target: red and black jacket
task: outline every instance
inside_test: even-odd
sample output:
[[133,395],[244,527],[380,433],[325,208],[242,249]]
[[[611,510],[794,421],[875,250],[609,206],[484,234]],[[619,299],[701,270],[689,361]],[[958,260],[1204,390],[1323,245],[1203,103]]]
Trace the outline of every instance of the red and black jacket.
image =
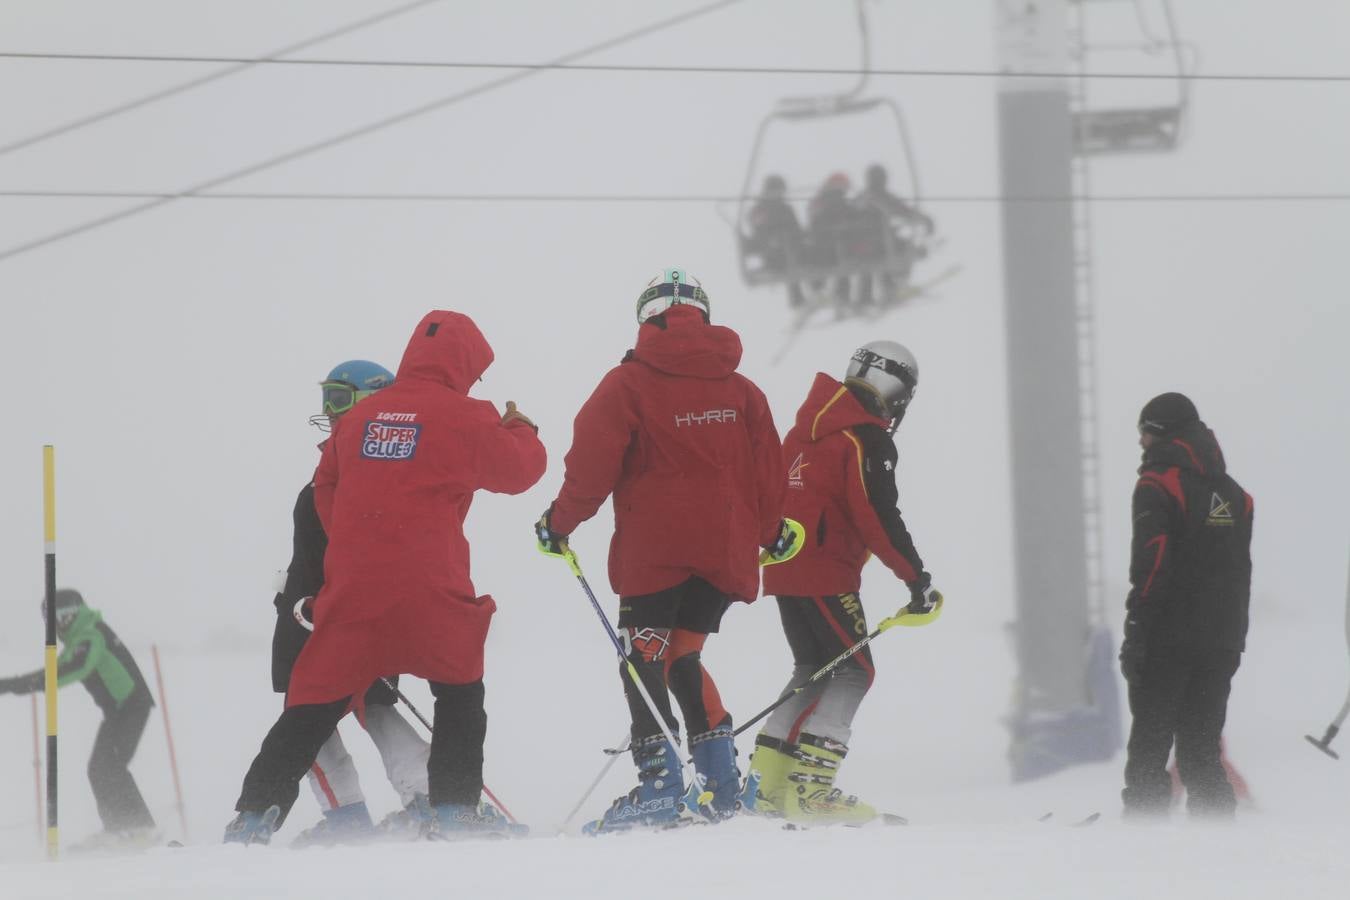
[[1244,650],[1247,629],[1251,571],[1252,499],[1226,471],[1224,458],[1212,431],[1198,421],[1171,438],[1161,438],[1146,450],[1133,497],[1133,534],[1127,628],[1153,648]]
[[856,592],[860,587],[862,566],[873,553],[908,585],[924,582],[923,563],[897,507],[898,495],[895,479],[897,451],[883,421],[867,412],[846,386],[826,374],[819,373],[784,442],[787,488],[784,515],[799,521],[807,530],[803,549],[791,560],[765,569],[765,592],[781,596],[828,596]]

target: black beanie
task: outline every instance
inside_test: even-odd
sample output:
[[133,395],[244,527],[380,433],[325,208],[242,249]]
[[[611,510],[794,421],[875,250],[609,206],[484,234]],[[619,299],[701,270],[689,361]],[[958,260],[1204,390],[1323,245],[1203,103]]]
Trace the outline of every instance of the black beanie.
[[1198,412],[1192,401],[1182,393],[1168,392],[1155,397],[1146,404],[1141,411],[1138,424],[1139,432],[1157,435],[1163,435],[1178,430],[1184,426],[1199,420]]

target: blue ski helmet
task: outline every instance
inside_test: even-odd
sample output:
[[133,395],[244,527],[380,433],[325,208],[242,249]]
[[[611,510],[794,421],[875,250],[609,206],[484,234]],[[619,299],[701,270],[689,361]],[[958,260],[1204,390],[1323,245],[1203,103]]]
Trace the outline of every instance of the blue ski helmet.
[[640,324],[676,305],[693,305],[701,309],[706,319],[710,317],[710,301],[700,282],[683,268],[671,267],[652,279],[639,297],[637,303],[637,319]]
[[347,412],[361,399],[393,383],[395,379],[393,373],[376,363],[365,360],[347,360],[335,366],[321,384],[322,396],[322,412],[310,418],[310,423],[325,431],[330,430],[332,420]]

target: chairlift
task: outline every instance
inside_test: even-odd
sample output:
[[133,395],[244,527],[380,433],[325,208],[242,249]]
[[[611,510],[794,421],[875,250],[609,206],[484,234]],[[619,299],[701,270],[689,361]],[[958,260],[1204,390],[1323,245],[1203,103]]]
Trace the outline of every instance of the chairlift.
[[[1099,155],[1136,152],[1163,152],[1175,149],[1179,142],[1189,103],[1189,85],[1184,54],[1195,51],[1195,47],[1180,41],[1170,0],[1160,0],[1167,32],[1163,37],[1153,33],[1140,5],[1141,0],[1076,0],[1080,41],[1077,51],[1080,68],[1087,72],[1089,59],[1096,53],[1114,51],[1169,56],[1176,74],[1174,98],[1169,103],[1101,109],[1081,108],[1073,113],[1075,149],[1079,155]],[[1122,44],[1088,44],[1083,37],[1088,4],[1133,3],[1141,37]]]
[[761,156],[766,139],[774,124],[798,124],[872,114],[891,121],[895,130],[894,143],[881,160],[889,173],[907,181],[904,200],[916,213],[922,213],[918,175],[909,132],[900,107],[889,97],[864,95],[870,69],[867,23],[860,0],[857,8],[862,39],[862,78],[849,90],[840,94],[783,98],[759,124],[750,154],[733,225],[738,245],[738,256],[743,281],[750,286],[785,284],[810,286],[833,285],[860,277],[885,279],[900,297],[909,283],[912,267],[934,243],[931,233],[905,218],[891,215],[872,222],[859,215],[858,221],[825,230],[805,230],[800,241],[786,240],[767,246],[750,234],[749,217],[760,197],[756,193],[762,177]]

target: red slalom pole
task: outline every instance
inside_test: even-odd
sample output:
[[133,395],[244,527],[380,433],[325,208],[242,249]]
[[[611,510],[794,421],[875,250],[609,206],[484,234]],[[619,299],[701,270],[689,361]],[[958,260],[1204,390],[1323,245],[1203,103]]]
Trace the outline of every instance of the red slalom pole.
[[188,829],[179,773],[177,765],[174,744],[171,731],[169,710],[166,697],[157,645],[152,645],[152,652],[160,703],[164,724],[178,813],[184,842],[188,840]]
[[33,765],[35,793],[35,803],[37,834],[40,845],[44,843],[44,824],[42,790],[41,759],[37,694],[30,694],[31,708],[33,751],[32,767]]

